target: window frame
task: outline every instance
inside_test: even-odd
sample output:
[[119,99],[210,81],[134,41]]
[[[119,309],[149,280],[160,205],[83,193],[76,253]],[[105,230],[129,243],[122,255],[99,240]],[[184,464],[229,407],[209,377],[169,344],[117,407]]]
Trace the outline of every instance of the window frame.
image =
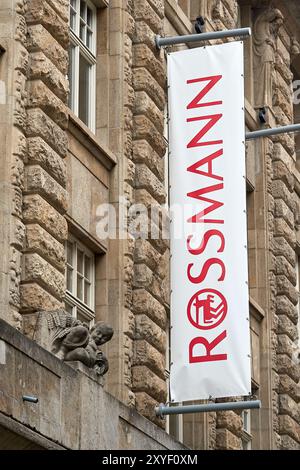
[[[95,254],[76,238],[72,235],[70,233],[65,246],[66,256],[66,268],[65,273],[66,283],[65,304],[69,306],[72,310],[72,315],[74,318],[78,318],[78,309],[81,316],[86,317],[87,323],[88,321],[92,327],[95,317]],[[84,255],[90,258],[91,262],[90,269],[91,276],[90,283],[90,291],[91,289],[90,298],[90,306],[84,303],[77,295],[77,276],[78,272],[77,268],[78,262],[78,249],[83,252]],[[72,291],[68,290],[68,267],[71,267],[73,272],[72,285]],[[72,256],[72,266],[68,262],[68,243],[73,243]],[[84,287],[85,278],[83,271],[83,289]],[[84,291],[83,293],[83,299],[84,297]]]
[[[91,0],[84,0],[87,6],[92,12],[92,24],[90,29],[93,31],[91,49],[86,45],[80,37],[80,23],[81,19],[80,14],[80,0],[74,0],[76,4],[76,10],[71,5],[71,0],[70,0],[69,7],[69,30],[70,36],[69,59],[72,66],[71,75],[69,71],[69,80],[71,89],[69,99],[69,106],[76,116],[79,117],[79,77],[80,55],[88,62],[89,66],[88,113],[88,122],[81,121],[95,133],[96,123],[96,75],[97,59],[96,55],[97,37],[97,8]],[[71,10],[75,11],[75,32],[71,27]],[[73,54],[72,62],[70,58],[71,54]],[[85,25],[87,29],[87,22]]]
[[[243,446],[243,450],[251,450],[252,448],[252,444],[251,423],[251,411],[248,409],[242,411],[242,423],[243,421],[242,432],[241,437]],[[245,416],[247,416],[247,419],[245,419]]]

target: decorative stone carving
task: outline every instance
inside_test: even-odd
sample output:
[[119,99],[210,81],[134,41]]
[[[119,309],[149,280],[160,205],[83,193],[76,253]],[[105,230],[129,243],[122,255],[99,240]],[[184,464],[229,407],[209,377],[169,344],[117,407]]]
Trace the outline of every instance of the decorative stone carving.
[[260,13],[257,18],[254,25],[254,31],[253,40],[255,60],[255,97],[256,101],[255,105],[260,108],[267,106],[272,106],[273,100],[273,90],[274,68],[276,53],[276,44],[279,30],[283,23],[283,16],[279,9],[269,8]]
[[109,341],[113,335],[113,329],[108,325],[103,322],[97,322],[90,330],[87,324],[83,323],[69,315],[63,310],[56,311],[47,313],[47,322],[51,337],[51,348],[53,353],[58,357],[64,361],[80,361],[86,366],[93,369],[98,375],[102,376],[107,372],[109,367],[107,358],[99,348],[103,344]]

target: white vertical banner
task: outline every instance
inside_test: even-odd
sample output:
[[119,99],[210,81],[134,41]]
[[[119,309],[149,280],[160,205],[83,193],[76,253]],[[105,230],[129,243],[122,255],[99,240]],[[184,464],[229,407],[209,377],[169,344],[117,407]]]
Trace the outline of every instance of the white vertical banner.
[[243,42],[231,42],[225,44],[181,51],[168,55],[169,141],[171,233],[171,399],[176,402],[223,397],[248,395],[251,391],[251,358],[248,292],[245,138]]

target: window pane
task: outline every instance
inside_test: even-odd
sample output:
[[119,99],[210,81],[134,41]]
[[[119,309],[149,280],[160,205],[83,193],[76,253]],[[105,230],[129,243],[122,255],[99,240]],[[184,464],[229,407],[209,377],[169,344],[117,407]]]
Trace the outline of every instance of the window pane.
[[72,266],[73,266],[73,245],[72,243],[68,241],[67,244],[67,263]]
[[79,117],[85,124],[89,125],[89,100],[90,78],[90,72],[91,66],[84,57],[80,53],[79,66]]
[[67,268],[67,289],[69,292],[73,292],[73,286],[72,288],[73,280],[73,270],[68,267]]
[[86,44],[88,48],[92,50],[92,36],[93,34],[91,30],[87,29],[87,33]]
[[91,305],[90,297],[91,289],[90,283],[87,281],[85,281],[84,299],[84,303],[89,306]]
[[71,316],[73,312],[73,307],[67,303],[65,303],[65,309],[67,312],[67,314],[68,312]]
[[89,257],[87,256],[85,256],[85,272],[84,274],[86,279],[91,280],[91,274],[90,276],[91,270],[91,261]]
[[70,9],[70,25],[71,29],[75,32],[76,30],[76,15],[75,11],[71,8]]
[[92,22],[93,14],[92,10],[88,7],[87,8],[87,23],[91,28],[92,26]]
[[72,44],[69,49],[69,67],[68,74],[70,90],[69,95],[69,106],[73,111],[74,109],[74,82],[75,78],[74,74],[75,56],[75,48]]
[[85,44],[85,33],[86,27],[84,23],[80,20],[80,38]]
[[77,4],[76,0],[71,0],[71,2],[70,2],[72,7],[76,10],[76,2]]
[[86,5],[84,0],[81,0],[80,3],[80,13],[81,19],[82,17],[85,21],[86,19]]
[[83,300],[83,278],[78,275],[77,276],[77,296],[82,302]]
[[82,251],[78,249],[77,256],[77,271],[82,274],[83,274],[83,261],[84,255]]

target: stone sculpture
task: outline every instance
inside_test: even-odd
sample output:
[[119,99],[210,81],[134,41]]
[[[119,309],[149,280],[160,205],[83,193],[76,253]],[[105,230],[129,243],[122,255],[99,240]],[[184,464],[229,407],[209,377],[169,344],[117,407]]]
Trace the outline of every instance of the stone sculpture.
[[276,53],[276,44],[279,30],[283,23],[283,16],[280,10],[271,7],[262,11],[258,16],[255,22],[254,27],[253,41],[255,60],[255,81],[257,85],[255,88],[256,90],[256,101],[255,105],[260,108],[267,106],[272,106],[273,102],[273,90],[274,68]]
[[113,335],[113,328],[103,322],[98,322],[90,329],[88,325],[74,318],[63,310],[59,310],[54,312],[49,312],[47,318],[48,328],[51,333],[51,350],[55,355],[64,361],[80,361],[86,366],[94,370],[98,375],[102,376],[107,372],[109,367],[107,358],[99,348],[102,345],[110,340]]

